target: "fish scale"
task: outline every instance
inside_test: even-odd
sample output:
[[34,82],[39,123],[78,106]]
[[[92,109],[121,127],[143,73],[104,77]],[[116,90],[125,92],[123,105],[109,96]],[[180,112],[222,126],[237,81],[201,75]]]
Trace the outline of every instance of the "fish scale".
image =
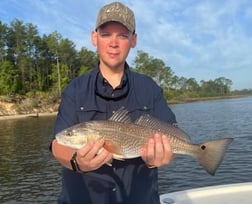
[[117,152],[117,157],[122,159],[126,159],[139,157],[139,151],[142,146],[146,143],[148,138],[147,139],[146,135],[153,135],[154,131],[146,131],[143,127],[142,129],[136,128],[134,124],[127,124],[127,126],[126,127],[124,123],[119,122],[115,123],[112,121],[91,121],[93,128],[94,126],[99,133],[99,135],[105,139],[105,141],[111,141],[120,146],[120,152]]

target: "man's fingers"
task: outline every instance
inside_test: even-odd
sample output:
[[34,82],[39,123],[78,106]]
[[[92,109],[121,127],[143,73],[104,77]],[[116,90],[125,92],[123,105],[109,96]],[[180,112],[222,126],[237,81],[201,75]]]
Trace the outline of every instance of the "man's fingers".
[[94,142],[90,142],[88,143],[78,150],[77,153],[80,157],[85,157],[89,152],[92,148],[94,144]]
[[104,142],[104,141],[105,140],[101,139],[95,142],[90,142],[88,143],[83,147],[77,151],[77,161],[80,167],[83,171],[87,171],[94,170],[102,166],[103,164],[111,162],[113,157],[112,154],[103,148]]
[[146,160],[148,161],[145,161],[149,164],[152,164],[154,162],[155,158],[155,140],[152,138],[150,138],[148,142],[147,149],[147,153],[146,151],[147,155]]
[[112,154],[106,150],[105,149],[101,149],[101,150],[97,156],[96,156],[92,159],[90,163],[94,165],[95,166],[102,166],[103,164],[111,162],[112,158]]
[[143,148],[141,152],[141,155],[143,159],[148,166],[154,166],[159,167],[169,163],[169,162],[172,158],[172,153],[170,143],[168,137],[164,135],[158,133],[154,135],[154,137],[149,139],[147,144]]
[[104,140],[102,139],[98,140],[97,142],[93,143],[92,147],[87,154],[86,153],[85,159],[90,160],[94,158],[99,152],[101,148],[102,148],[104,144]]
[[171,147],[170,142],[167,136],[163,135],[162,134],[163,145],[164,151],[165,155],[164,153],[163,163],[167,163],[172,159],[173,155]]
[[154,135],[155,143],[155,161],[154,165],[159,165],[159,163],[163,161],[164,155],[164,148],[162,138],[160,134],[156,134]]

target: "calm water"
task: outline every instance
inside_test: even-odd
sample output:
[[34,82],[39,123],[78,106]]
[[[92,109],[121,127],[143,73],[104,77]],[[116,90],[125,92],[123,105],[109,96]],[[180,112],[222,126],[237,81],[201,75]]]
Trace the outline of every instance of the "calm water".
[[[160,193],[163,193],[210,185],[252,181],[252,97],[235,99],[221,100],[174,105],[171,106],[176,115],[181,128],[183,129],[190,135],[193,142],[197,142],[222,137],[234,137],[235,139],[228,150],[222,164],[218,170],[215,176],[208,175],[191,157],[179,156],[169,165],[160,169]],[[42,117],[40,118],[28,118],[24,119],[0,121],[0,203],[55,203],[58,194],[60,189],[60,167],[57,163],[51,156],[48,150],[48,145],[54,124],[55,117]]]

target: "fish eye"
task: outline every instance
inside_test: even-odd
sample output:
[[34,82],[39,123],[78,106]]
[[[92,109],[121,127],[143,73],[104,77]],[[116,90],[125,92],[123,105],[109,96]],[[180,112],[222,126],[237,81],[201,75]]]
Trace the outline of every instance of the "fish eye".
[[67,131],[66,134],[66,136],[71,136],[69,137],[73,136],[73,132],[71,131]]

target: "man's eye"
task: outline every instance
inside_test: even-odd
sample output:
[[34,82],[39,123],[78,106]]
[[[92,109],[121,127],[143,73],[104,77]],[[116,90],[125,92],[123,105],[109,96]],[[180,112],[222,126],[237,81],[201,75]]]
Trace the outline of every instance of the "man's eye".
[[109,37],[111,35],[108,33],[100,33],[101,37]]
[[128,39],[129,35],[127,34],[122,34],[121,33],[120,38],[124,39]]

